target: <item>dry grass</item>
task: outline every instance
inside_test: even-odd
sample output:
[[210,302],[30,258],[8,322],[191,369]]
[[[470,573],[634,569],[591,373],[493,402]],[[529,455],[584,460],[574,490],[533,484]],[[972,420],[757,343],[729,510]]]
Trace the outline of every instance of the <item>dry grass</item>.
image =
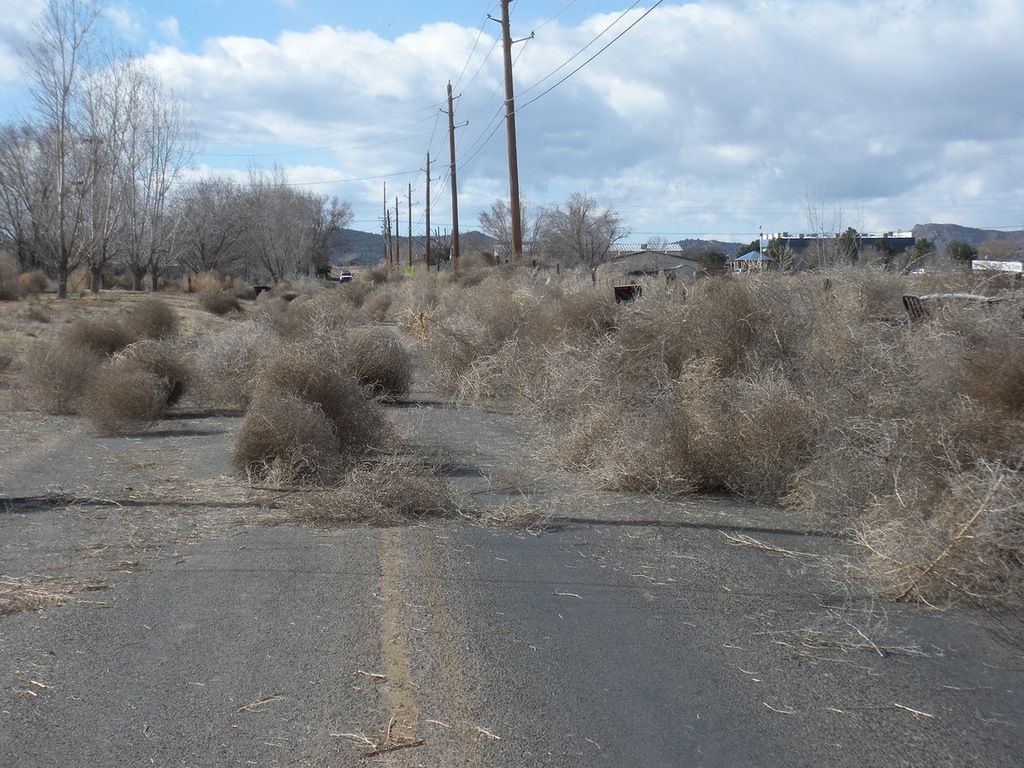
[[125,331],[133,340],[148,339],[158,339],[177,335],[180,327],[180,321],[173,308],[165,301],[152,297],[147,297],[136,303],[128,310],[122,322]]
[[210,290],[200,293],[198,300],[199,306],[206,311],[218,316],[223,316],[234,313],[239,313],[244,311],[240,301],[230,292],[223,290]]
[[44,588],[28,580],[4,576],[0,576],[0,615],[24,611],[33,611],[48,607],[61,605],[66,602],[68,595],[66,590],[57,591],[51,588]]
[[80,413],[99,433],[110,435],[131,433],[149,427],[163,416],[167,403],[169,386],[166,380],[154,373],[138,361],[126,358],[117,358],[102,365],[93,373],[82,394],[78,409]]
[[45,324],[51,322],[51,316],[43,307],[40,303],[34,301],[27,304],[24,313],[25,319],[34,322]]
[[366,522],[379,525],[392,525],[419,519],[453,514],[456,506],[446,483],[431,466],[417,458],[402,456],[386,456],[356,465],[351,469],[337,486],[297,497],[288,508],[289,516],[298,521],[317,524],[328,524],[350,522]]

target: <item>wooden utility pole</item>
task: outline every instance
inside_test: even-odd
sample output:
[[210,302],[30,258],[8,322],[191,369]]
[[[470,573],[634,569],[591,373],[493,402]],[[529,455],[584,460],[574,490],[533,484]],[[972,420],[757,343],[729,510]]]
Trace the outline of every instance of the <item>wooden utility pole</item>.
[[396,267],[400,265],[400,230],[399,198],[396,194],[395,201],[395,231],[394,254],[394,262]]
[[413,262],[412,226],[412,198],[411,181],[408,185],[408,246],[407,250],[408,266],[412,270]]
[[386,182],[384,182],[384,216],[382,222],[384,245],[384,259],[385,263],[390,263],[390,218],[388,210],[387,199]]
[[512,249],[511,260],[514,265],[518,265],[522,258],[522,235],[518,171],[514,94],[511,49],[512,42],[510,33],[509,0],[501,0],[502,12],[501,21],[504,53],[505,99],[509,179]]
[[450,166],[452,209],[452,231],[451,250],[453,266],[453,270],[457,269],[460,255],[459,240],[458,205],[454,121],[452,87],[449,80],[447,88],[450,158]]
[[426,269],[429,273],[430,261],[430,161],[430,155],[428,151],[426,158],[426,184],[425,217],[425,261]]

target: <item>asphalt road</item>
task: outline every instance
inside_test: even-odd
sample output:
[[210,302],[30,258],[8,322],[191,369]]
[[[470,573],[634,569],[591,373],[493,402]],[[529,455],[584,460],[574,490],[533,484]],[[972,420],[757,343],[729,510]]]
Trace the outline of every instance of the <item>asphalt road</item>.
[[[51,586],[74,577],[66,605],[0,616],[0,766],[529,766],[1020,765],[1024,759],[1024,664],[1019,623],[966,609],[940,613],[882,603],[837,588],[823,577],[818,555],[843,551],[843,542],[777,510],[713,498],[674,503],[589,491],[579,479],[547,470],[530,453],[532,426],[514,417],[426,404],[391,411],[424,452],[435,457],[472,504],[532,504],[553,516],[543,533],[447,521],[384,529],[357,526],[328,530],[254,524],[243,489],[232,487],[225,456],[237,418],[192,423],[132,445],[89,437],[70,422],[51,422],[54,437],[23,453],[6,452],[0,475],[4,497],[33,495],[35,485],[89,498],[11,503],[0,515],[0,573]],[[778,550],[731,543],[724,534],[743,535]]]

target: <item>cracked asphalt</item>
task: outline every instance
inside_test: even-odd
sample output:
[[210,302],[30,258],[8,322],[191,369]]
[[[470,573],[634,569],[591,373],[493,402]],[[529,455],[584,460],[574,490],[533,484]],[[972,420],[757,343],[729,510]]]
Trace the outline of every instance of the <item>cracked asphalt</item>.
[[[1024,759],[1024,662],[1019,619],[963,609],[940,612],[882,602],[828,580],[819,557],[845,551],[841,539],[776,509],[715,497],[673,502],[591,490],[577,477],[546,469],[533,450],[536,426],[514,415],[451,407],[421,393],[421,400],[389,411],[419,450],[445,466],[456,489],[469,503],[528,505],[549,515],[547,527],[522,531],[448,519],[383,529],[355,525],[328,529],[263,524],[268,502],[255,503],[228,463],[237,417],[184,415],[163,432],[131,440],[91,437],[73,420],[19,413],[0,416],[0,574],[61,598],[39,610],[0,614],[0,765],[23,766],[684,766],[1015,766]],[[16,447],[9,441],[41,426],[44,432]]]

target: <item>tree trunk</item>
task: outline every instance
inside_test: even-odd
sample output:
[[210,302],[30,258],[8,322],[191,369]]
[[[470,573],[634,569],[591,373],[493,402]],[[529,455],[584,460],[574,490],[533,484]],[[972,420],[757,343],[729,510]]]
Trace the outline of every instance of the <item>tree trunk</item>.
[[68,295],[68,269],[66,265],[63,264],[58,267],[58,299],[67,299]]
[[159,286],[159,280],[160,270],[156,266],[152,266],[150,271],[151,279],[151,289],[153,293],[158,292]]
[[143,291],[143,281],[146,271],[145,269],[139,270],[132,270],[133,281],[132,286],[132,291]]
[[93,294],[98,294],[101,287],[102,279],[102,269],[97,266],[90,266],[90,289]]

